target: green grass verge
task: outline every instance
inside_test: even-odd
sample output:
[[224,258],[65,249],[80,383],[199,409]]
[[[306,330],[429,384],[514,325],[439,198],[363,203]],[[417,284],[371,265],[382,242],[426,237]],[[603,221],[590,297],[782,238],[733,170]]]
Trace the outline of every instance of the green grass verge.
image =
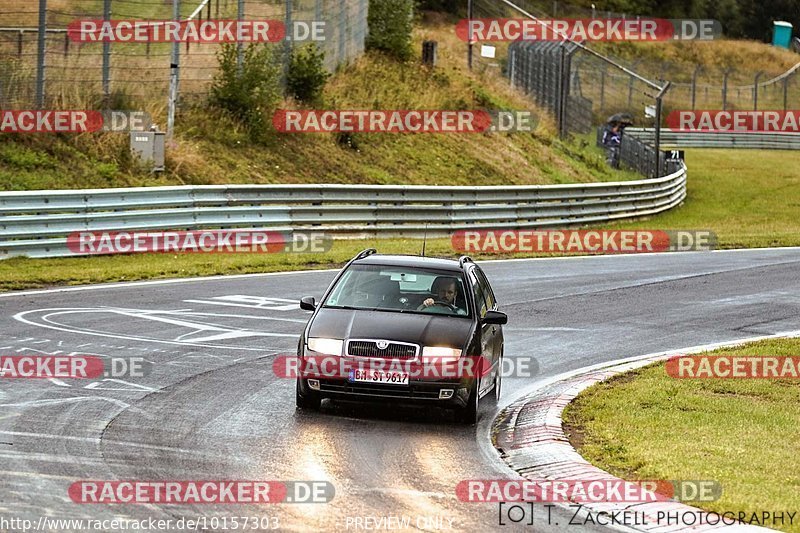
[[[749,513],[768,511],[797,511],[800,507],[800,457],[797,453],[797,444],[800,440],[800,380],[770,380],[673,379],[666,374],[664,363],[658,363],[614,378],[585,390],[564,411],[564,424],[571,441],[588,461],[619,477],[630,479],[716,480],[722,485],[722,496],[718,501],[692,504],[713,512],[742,511]],[[779,339],[753,343],[733,349],[715,350],[712,354],[796,356],[800,350],[800,339]],[[774,525],[782,531],[800,532],[800,523],[795,516],[794,524]]]
[[688,170],[688,195],[684,205],[649,220],[624,223],[617,226],[623,228],[672,229],[704,229],[716,232],[722,248],[790,246],[800,246],[800,222],[797,215],[800,211],[800,153],[791,151],[693,149],[685,151]]

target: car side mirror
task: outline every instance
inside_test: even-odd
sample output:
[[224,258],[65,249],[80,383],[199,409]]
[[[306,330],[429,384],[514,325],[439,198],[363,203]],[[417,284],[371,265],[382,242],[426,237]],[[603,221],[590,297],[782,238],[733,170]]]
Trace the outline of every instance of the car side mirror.
[[481,321],[486,324],[493,324],[502,325],[507,324],[508,320],[508,316],[504,313],[499,311],[489,310],[482,319]]
[[300,308],[304,310],[313,311],[316,309],[316,305],[315,298],[310,296],[301,298],[300,303]]

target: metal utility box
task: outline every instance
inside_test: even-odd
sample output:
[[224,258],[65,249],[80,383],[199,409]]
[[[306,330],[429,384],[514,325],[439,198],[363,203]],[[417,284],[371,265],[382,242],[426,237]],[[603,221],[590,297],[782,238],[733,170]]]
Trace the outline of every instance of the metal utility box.
[[165,133],[157,131],[151,131],[147,132],[131,132],[131,139],[130,143],[132,155],[139,157],[143,162],[150,162],[153,166],[153,171],[159,172],[165,170]]
[[792,24],[784,21],[775,21],[773,31],[773,40],[772,45],[789,49],[792,35]]

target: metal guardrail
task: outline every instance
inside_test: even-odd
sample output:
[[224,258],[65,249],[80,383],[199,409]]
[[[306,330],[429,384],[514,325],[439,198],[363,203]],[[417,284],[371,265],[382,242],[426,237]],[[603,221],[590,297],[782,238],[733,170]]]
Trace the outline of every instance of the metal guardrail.
[[395,237],[446,236],[459,229],[486,228],[545,228],[603,222],[655,214],[677,206],[686,197],[686,170],[683,166],[679,171],[658,179],[622,182],[510,187],[384,186],[333,185],[258,185],[194,186],[88,190],[0,192],[0,259],[24,255],[31,257],[57,257],[77,255],[67,248],[67,236],[74,233],[92,231],[149,231],[250,228],[277,231],[320,231],[343,237]]
[[[729,148],[776,149],[795,150],[800,149],[800,134],[790,133],[755,133],[738,132],[734,133],[690,132],[674,132],[662,128],[660,141],[662,148]],[[635,128],[629,127],[624,130],[624,135],[634,136],[641,141],[652,144],[654,140],[654,130],[650,128]]]

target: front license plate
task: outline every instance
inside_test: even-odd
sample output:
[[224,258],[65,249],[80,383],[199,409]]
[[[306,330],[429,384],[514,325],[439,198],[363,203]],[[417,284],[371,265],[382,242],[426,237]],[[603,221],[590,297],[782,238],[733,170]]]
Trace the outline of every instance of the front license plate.
[[376,383],[403,385],[409,385],[409,374],[402,372],[385,371],[363,370],[351,370],[350,372],[349,381],[353,382]]

